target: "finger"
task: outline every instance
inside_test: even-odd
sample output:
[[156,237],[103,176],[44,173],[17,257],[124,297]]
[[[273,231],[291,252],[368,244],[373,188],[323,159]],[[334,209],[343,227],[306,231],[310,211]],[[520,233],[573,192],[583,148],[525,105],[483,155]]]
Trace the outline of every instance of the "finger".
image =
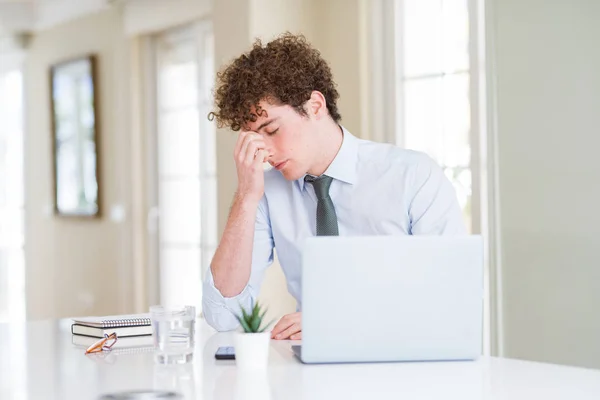
[[[265,147],[264,140],[261,136],[255,135],[248,135],[245,139],[240,150],[240,154],[239,152],[238,157],[241,161],[247,158],[247,155],[248,147],[255,143],[262,147],[263,148]],[[252,159],[250,160],[253,160],[254,154],[257,148],[255,148],[253,153],[252,154]]]
[[236,158],[239,154],[243,143],[247,135],[252,132],[246,131],[242,131],[238,136],[238,138],[236,142],[234,151],[234,155]]
[[257,134],[253,132],[246,132],[245,136],[242,138],[242,142],[241,142],[239,151],[238,156],[243,157],[244,157],[246,150],[247,146],[252,142],[257,140],[263,142],[264,142],[264,140],[261,135]]
[[256,158],[257,158],[258,152],[260,150],[264,150],[264,142],[257,140],[252,140],[248,145],[246,149],[246,153],[244,158],[244,162],[248,165],[250,165],[254,163]]
[[301,331],[297,333],[290,336],[290,339],[295,340],[301,340],[302,338],[302,333]]
[[291,336],[301,331],[301,327],[299,323],[294,323],[289,327],[282,332],[276,335],[274,339],[281,340],[287,339]]
[[280,333],[286,329],[294,323],[284,316],[284,317],[280,319],[278,323],[276,324],[271,333],[272,333],[272,337],[275,337],[276,334]]
[[256,166],[260,166],[262,163],[266,162],[268,155],[267,151],[262,149],[258,149],[260,150],[257,150],[254,160],[254,162]]

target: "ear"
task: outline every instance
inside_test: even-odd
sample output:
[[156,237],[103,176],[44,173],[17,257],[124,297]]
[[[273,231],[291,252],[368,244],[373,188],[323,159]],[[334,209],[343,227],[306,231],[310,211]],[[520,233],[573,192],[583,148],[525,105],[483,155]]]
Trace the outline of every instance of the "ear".
[[310,98],[307,102],[306,108],[310,118],[314,118],[318,120],[327,115],[328,115],[326,100],[322,93],[318,91],[312,91]]

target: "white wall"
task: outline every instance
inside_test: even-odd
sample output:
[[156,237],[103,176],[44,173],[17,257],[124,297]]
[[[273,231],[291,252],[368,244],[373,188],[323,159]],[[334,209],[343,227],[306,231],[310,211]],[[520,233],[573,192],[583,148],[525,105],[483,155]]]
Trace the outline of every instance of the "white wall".
[[249,32],[251,38],[259,37],[263,42],[267,42],[286,31],[293,33],[301,33],[305,35],[309,41],[316,41],[316,34],[315,8],[312,1],[278,0],[251,0],[249,17],[250,21]]
[[[25,70],[26,136],[25,142],[26,240],[26,267],[27,317],[31,319],[123,312],[128,312],[132,302],[131,278],[130,274],[131,252],[130,219],[115,224],[108,217],[112,205],[123,205],[128,212],[130,208],[129,108],[129,43],[123,32],[120,11],[114,8],[81,18],[35,34],[28,49]],[[103,216],[99,219],[58,218],[52,215],[53,193],[49,80],[49,69],[51,64],[94,52],[98,57],[99,124],[100,188],[100,200]]]
[[593,0],[527,0],[498,0],[493,2],[496,46],[498,100],[498,120],[504,324],[505,356],[600,368],[600,156],[600,23],[600,2]]
[[363,19],[368,17],[363,6],[364,0],[332,0],[322,1],[316,0],[314,18],[316,25],[316,37],[315,44],[331,67],[340,97],[338,103],[342,119],[342,124],[354,134],[360,137],[368,137],[370,133],[362,131],[363,127],[362,119],[366,111],[363,106],[361,90],[365,88],[361,84],[364,78],[362,69],[364,65],[363,60],[367,56],[361,46],[363,37],[368,33],[364,30]]
[[209,15],[211,8],[210,0],[129,0],[124,4],[123,11],[123,22],[125,26],[125,31],[127,35],[152,33],[175,27],[189,22],[193,19],[197,19]]

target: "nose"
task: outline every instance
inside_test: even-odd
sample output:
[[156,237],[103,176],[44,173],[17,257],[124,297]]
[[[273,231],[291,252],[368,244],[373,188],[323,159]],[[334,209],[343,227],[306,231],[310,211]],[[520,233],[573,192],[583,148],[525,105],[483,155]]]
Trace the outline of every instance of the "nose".
[[267,159],[269,159],[273,158],[274,154],[274,149],[270,140],[265,136],[263,136],[265,144],[265,150],[267,151],[268,155]]

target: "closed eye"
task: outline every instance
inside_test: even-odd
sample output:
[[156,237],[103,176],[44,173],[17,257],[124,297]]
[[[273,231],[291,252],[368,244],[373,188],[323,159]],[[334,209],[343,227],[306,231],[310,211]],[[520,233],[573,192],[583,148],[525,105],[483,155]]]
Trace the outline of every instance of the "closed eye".
[[267,134],[267,135],[271,136],[275,134],[280,129],[278,128],[270,132],[266,132]]

